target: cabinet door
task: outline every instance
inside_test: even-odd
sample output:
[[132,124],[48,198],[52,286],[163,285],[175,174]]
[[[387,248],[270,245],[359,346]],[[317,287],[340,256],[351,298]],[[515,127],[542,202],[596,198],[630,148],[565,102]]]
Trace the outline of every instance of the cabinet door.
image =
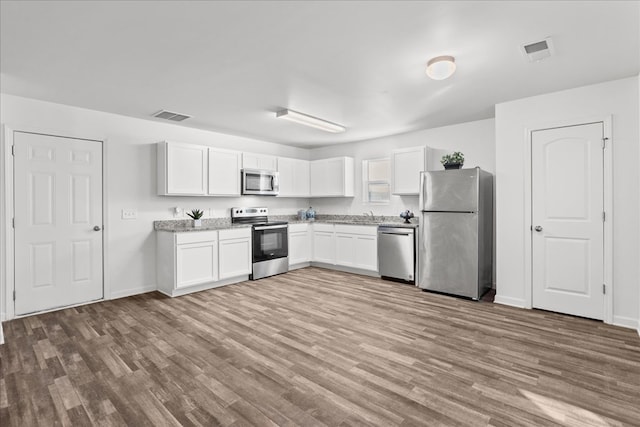
[[393,170],[392,185],[392,193],[402,195],[419,195],[419,188],[420,172],[426,170],[426,166],[425,147],[415,147],[401,150],[394,150],[392,153],[392,166]]
[[236,239],[220,240],[219,253],[219,261],[220,279],[223,279],[238,276],[251,274],[252,269],[251,260],[251,238],[238,238]]
[[174,143],[168,142],[166,146],[166,186],[168,194],[183,195],[205,195],[207,183],[207,147],[190,144]]
[[339,157],[328,159],[318,160],[310,162],[310,197],[353,197],[355,186],[354,159],[350,157]]
[[335,264],[336,255],[335,252],[335,244],[334,233],[332,232],[314,231],[313,242],[313,261],[331,264]]
[[309,197],[309,184],[310,180],[309,161],[305,160],[279,157],[277,160],[279,176],[279,185],[280,183],[279,197]]
[[277,157],[273,156],[250,153],[243,153],[242,158],[242,168],[254,169],[269,170],[277,170]]
[[311,162],[310,169],[310,175],[311,179],[310,186],[312,197],[335,196],[341,196],[344,192],[344,170],[342,157],[335,159],[320,160]]
[[294,194],[299,197],[308,197],[310,193],[310,162],[305,160],[296,160],[294,163],[294,184],[293,182],[294,190]]
[[300,232],[289,232],[289,266],[301,263],[309,262],[311,258],[310,256],[311,248],[311,240],[308,231],[304,231]]
[[355,236],[355,254],[356,258],[355,265],[358,268],[378,272],[377,236]]
[[287,158],[278,158],[279,186],[279,192],[278,197],[290,197],[295,196],[295,159]]
[[178,244],[176,247],[176,288],[180,288],[203,283],[212,282],[218,280],[218,243],[215,239],[210,241],[184,244]]
[[208,194],[213,195],[236,196],[240,196],[241,192],[241,175],[240,171],[241,161],[241,152],[227,151],[209,148],[208,187]]
[[356,267],[356,239],[354,235],[336,233],[336,264],[344,266]]

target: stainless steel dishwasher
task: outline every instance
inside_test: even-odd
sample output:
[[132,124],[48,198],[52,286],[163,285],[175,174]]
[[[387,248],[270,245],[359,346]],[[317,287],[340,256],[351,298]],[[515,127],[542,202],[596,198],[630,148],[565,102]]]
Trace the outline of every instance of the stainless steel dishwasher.
[[390,279],[415,284],[416,282],[416,261],[417,243],[415,227],[406,227],[391,225],[380,225],[378,228],[378,258],[379,272],[383,279]]

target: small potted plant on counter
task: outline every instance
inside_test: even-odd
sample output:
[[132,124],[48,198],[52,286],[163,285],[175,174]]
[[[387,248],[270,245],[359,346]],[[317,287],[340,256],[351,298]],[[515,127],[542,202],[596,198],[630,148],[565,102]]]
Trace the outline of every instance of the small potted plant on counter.
[[449,169],[459,169],[463,166],[464,162],[464,156],[462,152],[457,151],[453,153],[442,156],[441,162],[446,170]]
[[196,209],[194,209],[189,213],[186,214],[193,219],[193,226],[196,227],[201,227],[202,225],[202,219],[201,219],[204,213],[202,210]]

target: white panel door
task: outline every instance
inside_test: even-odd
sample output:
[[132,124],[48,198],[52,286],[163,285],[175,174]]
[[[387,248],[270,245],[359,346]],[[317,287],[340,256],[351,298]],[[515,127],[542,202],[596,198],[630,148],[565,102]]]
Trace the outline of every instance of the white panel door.
[[219,247],[219,279],[224,279],[238,276],[251,274],[252,268],[251,260],[252,256],[251,238],[236,238],[238,239],[220,240]]
[[603,123],[575,126],[537,131],[532,133],[532,287],[532,307],[602,320],[604,312],[603,278],[604,251],[603,202],[603,152],[602,147]]
[[241,152],[227,151],[209,148],[208,171],[208,195],[241,196]]
[[378,261],[377,240],[377,236],[356,236],[355,243],[356,267],[372,271],[378,271]]
[[310,164],[310,192],[312,197],[333,196],[339,196],[344,195],[344,163],[342,158],[328,159],[313,161]]
[[167,148],[167,193],[178,195],[182,194],[195,195],[205,195],[207,192],[207,173],[208,151],[207,147],[192,144],[176,143],[168,143]]
[[293,265],[308,262],[311,260],[310,254],[311,248],[311,240],[308,231],[293,231],[289,230],[288,240],[289,242],[289,266]]
[[393,168],[392,193],[402,195],[418,195],[420,187],[420,172],[426,170],[425,159],[425,147],[415,147],[401,150],[394,150],[392,153],[392,164]]
[[349,234],[343,234],[335,233],[336,245],[336,250],[335,261],[337,265],[356,267],[356,236]]
[[103,298],[102,211],[102,142],[92,141],[21,132],[14,132],[15,262],[15,314],[19,315],[96,300]]
[[335,264],[336,260],[336,253],[335,236],[333,232],[314,231],[313,238],[313,261],[326,263],[329,264]]
[[274,171],[277,170],[277,157],[268,155],[257,154],[251,153],[243,153],[242,160],[242,168],[268,170]]
[[296,195],[295,188],[295,181],[296,179],[294,170],[295,166],[296,159],[286,158],[278,158],[279,186],[279,192],[278,197],[291,197]]

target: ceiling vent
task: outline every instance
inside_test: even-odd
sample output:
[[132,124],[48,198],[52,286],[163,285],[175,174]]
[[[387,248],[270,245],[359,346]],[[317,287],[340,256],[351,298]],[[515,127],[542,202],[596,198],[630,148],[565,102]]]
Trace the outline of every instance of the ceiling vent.
[[190,116],[178,113],[168,111],[164,110],[162,110],[152,115],[154,116],[153,117],[179,122],[189,118],[192,116]]
[[521,46],[522,51],[525,56],[531,62],[536,62],[542,60],[551,56],[553,52],[553,46],[551,38],[546,38],[543,40],[539,41],[525,44]]

